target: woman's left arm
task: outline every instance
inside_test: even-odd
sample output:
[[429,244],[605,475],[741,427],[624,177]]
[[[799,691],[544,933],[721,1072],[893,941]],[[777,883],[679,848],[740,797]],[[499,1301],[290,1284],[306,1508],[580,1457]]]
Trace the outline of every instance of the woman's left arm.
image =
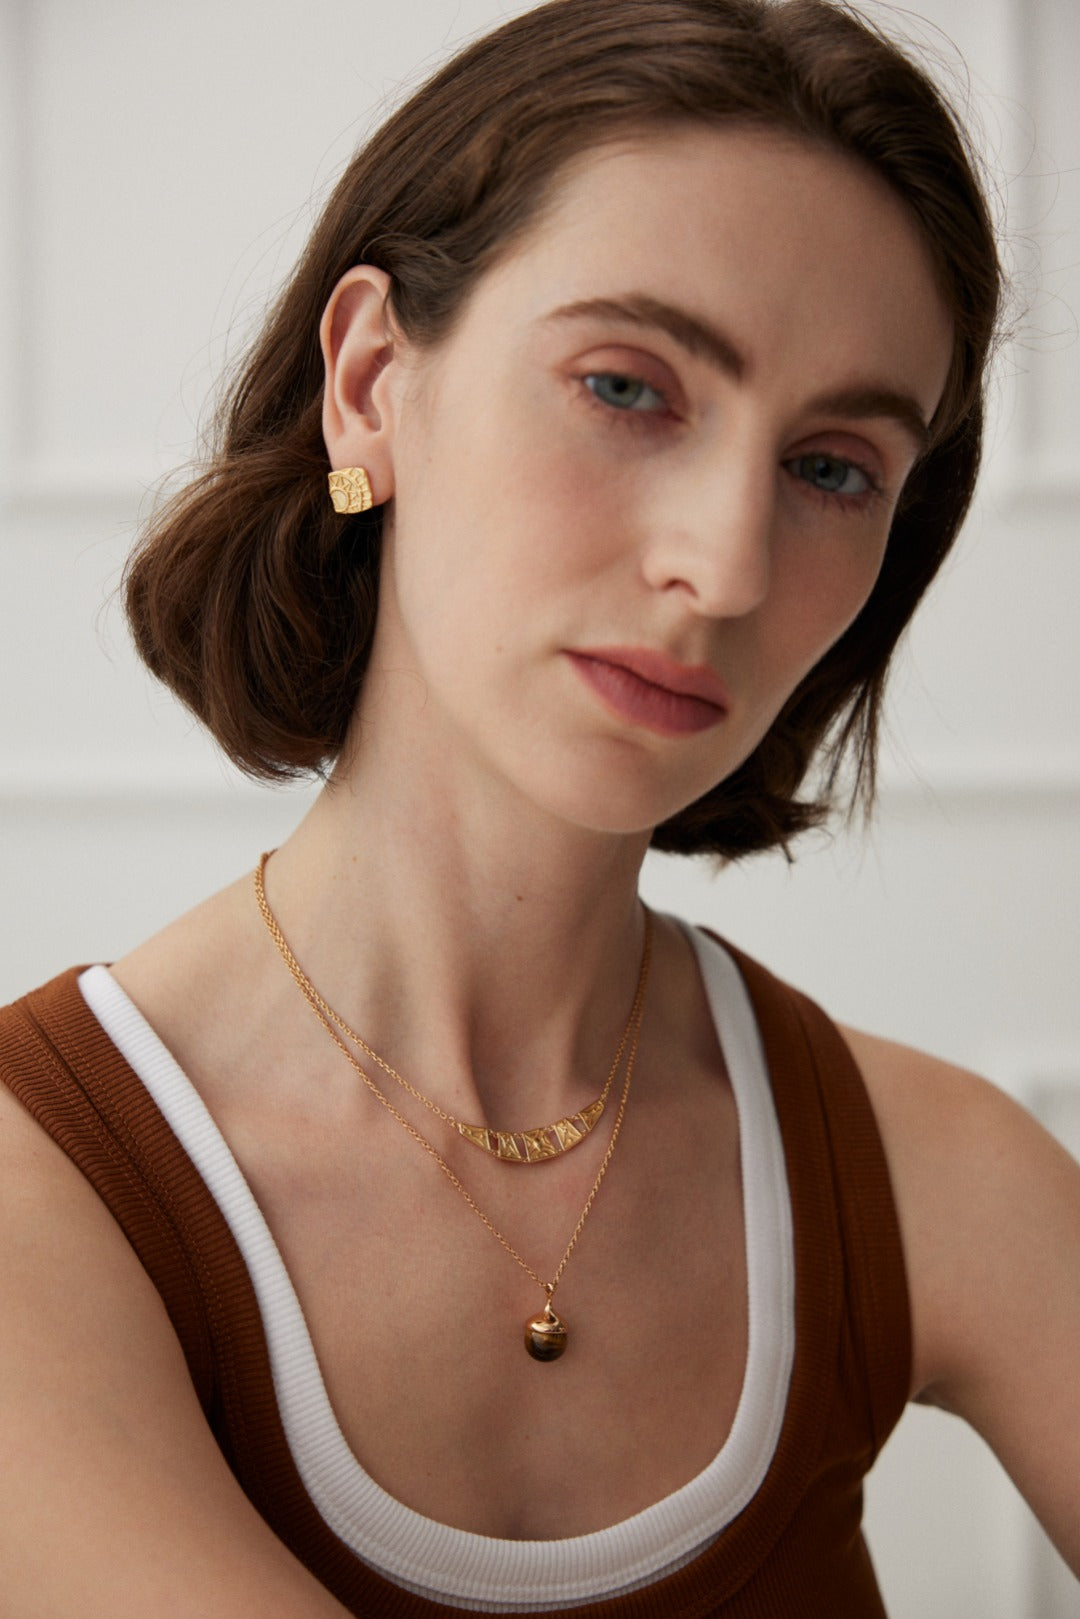
[[1080,1165],[1024,1109],[987,1081],[914,1051],[846,1029],[845,1036],[864,1076],[882,1133],[893,1182],[908,1270],[913,1320],[914,1397],[964,1417],[991,1446],[1074,1572],[1080,1578]]

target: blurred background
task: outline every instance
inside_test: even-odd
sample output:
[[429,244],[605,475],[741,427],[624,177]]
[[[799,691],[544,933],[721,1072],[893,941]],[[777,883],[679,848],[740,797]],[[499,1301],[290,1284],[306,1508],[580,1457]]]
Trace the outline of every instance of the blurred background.
[[[246,871],[304,812],[311,789],[272,790],[245,783],[135,663],[114,597],[122,565],[159,478],[187,457],[215,375],[238,351],[292,261],[335,175],[366,131],[459,43],[527,6],[488,0],[230,0],[94,0],[0,0],[0,1002],[74,962],[112,958],[210,890]],[[922,0],[916,12],[863,8],[916,43],[967,113],[988,163],[1017,286],[1017,334],[999,364],[983,493],[957,550],[907,643],[894,679],[880,805],[873,826],[808,839],[792,867],[771,856],[716,874],[707,862],[649,859],[644,885],[650,902],[714,926],[821,1000],[834,1015],[982,1070],[1025,1101],[1080,1155],[1080,787],[1077,509],[1080,492],[1080,109],[1075,92],[1080,26],[1077,0]],[[915,1410],[906,1417],[868,1488],[870,1537],[892,1619],[1059,1619],[1080,1615],[1080,1595],[981,1442],[943,1414]]]

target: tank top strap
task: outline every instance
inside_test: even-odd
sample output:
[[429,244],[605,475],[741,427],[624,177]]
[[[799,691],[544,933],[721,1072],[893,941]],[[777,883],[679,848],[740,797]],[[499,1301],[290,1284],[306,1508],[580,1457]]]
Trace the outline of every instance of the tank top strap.
[[223,1247],[220,1215],[148,1092],[88,1010],[78,987],[79,969],[75,967],[0,1013],[0,1072],[5,1083],[86,1177],[120,1225],[163,1299],[184,1351],[200,1401],[207,1412],[217,1403],[219,1367],[214,1349],[214,1299],[220,1289],[211,1281],[204,1253],[218,1262]]
[[[910,1327],[902,1252],[882,1145],[860,1075],[838,1031],[811,1002],[732,949],[757,1017],[783,1142],[795,1236],[796,1354],[785,1420],[772,1467],[753,1501],[695,1560],[657,1583],[572,1609],[576,1619],[755,1619],[798,1610],[808,1618],[882,1619],[884,1613],[859,1529],[862,1476],[904,1406],[910,1366]],[[351,1612],[369,1619],[452,1619],[464,1611],[394,1587],[357,1558],[324,1523],[304,1489],[284,1436],[257,1299],[237,1242],[207,1187],[144,1086],[85,1003],[75,969],[0,1013],[0,1076],[84,1173],[120,1223],[165,1302],[217,1441],[246,1493],[282,1540]]]
[[210,1192],[146,1088],[88,1008],[79,988],[80,968],[71,969],[0,1012],[0,1078],[83,1173],[121,1227],[161,1297],[180,1342],[197,1395],[229,1464],[252,1495],[304,1497],[281,1428],[259,1308],[240,1249]]
[[[726,946],[739,968],[757,1015],[780,1122],[789,1177],[797,1251],[825,1234],[825,1200],[833,1202],[843,1275],[843,1306],[845,1321],[865,1383],[870,1461],[877,1455],[909,1400],[912,1356],[909,1292],[899,1225],[883,1143],[861,1073],[838,1028],[816,1003],[734,948]],[[800,1300],[800,1313],[814,1304]]]
[[306,1492],[284,1434],[257,1297],[240,1248],[214,1198],[145,1086],[87,1006],[77,982],[83,969],[74,967],[0,1012],[0,1078],[85,1175],[121,1227],[162,1298],[184,1352],[192,1380],[216,1440],[246,1495],[287,1546],[354,1613],[370,1619],[403,1619],[414,1612],[448,1619],[459,1610],[433,1606],[392,1586],[358,1560],[322,1520]]

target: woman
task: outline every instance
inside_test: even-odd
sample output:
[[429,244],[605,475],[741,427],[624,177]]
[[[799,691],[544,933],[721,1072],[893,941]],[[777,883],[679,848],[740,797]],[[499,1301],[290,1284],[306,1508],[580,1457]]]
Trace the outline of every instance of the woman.
[[231,397],[215,462],[154,524],[128,574],[128,606],[141,652],[247,770],[270,776],[333,766],[315,809],[259,870],[110,967],[62,978],[3,1015],[6,1387],[2,1564],[12,1614],[310,1615],[467,1611],[865,1615],[882,1612],[859,1528],[861,1479],[909,1397],[947,1405],[985,1435],[1077,1570],[1080,1172],[1026,1116],[987,1085],[917,1054],[847,1031],[718,943],[641,910],[636,881],[647,846],[735,856],[788,842],[826,807],[799,797],[809,766],[852,750],[870,782],[878,705],[891,650],[954,537],[972,492],[1000,280],[986,209],[956,128],[923,76],[850,14],[814,0],[555,0],[478,43],[417,94],[349,167]]

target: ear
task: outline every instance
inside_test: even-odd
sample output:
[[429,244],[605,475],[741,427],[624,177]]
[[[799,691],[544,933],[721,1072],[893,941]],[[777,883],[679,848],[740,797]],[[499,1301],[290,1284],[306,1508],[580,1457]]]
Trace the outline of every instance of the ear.
[[369,473],[375,505],[384,504],[394,493],[392,445],[393,429],[390,381],[386,373],[394,354],[394,338],[387,304],[391,277],[373,266],[362,265],[351,268],[337,283],[321,319],[319,336],[326,370],[322,416],[323,434],[332,469],[361,465]]

